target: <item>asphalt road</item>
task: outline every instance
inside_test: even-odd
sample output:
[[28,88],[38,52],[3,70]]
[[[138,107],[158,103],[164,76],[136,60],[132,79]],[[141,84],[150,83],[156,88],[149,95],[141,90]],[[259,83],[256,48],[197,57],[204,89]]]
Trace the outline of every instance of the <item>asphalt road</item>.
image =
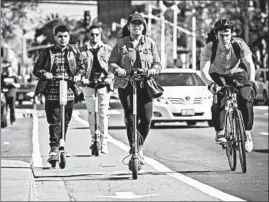
[[[227,158],[224,150],[214,142],[214,132],[213,128],[209,128],[206,123],[199,123],[193,127],[188,127],[185,122],[172,124],[160,124],[151,130],[145,144],[146,149],[144,154],[158,161],[172,170],[185,175],[199,181],[225,192],[243,199],[250,201],[268,201],[268,111],[268,107],[260,106],[255,106],[255,114],[254,125],[252,132],[254,144],[254,148],[252,152],[247,154],[247,173],[243,174],[238,160],[236,171],[231,171],[229,167]],[[114,138],[127,144],[127,140],[122,110],[118,103],[111,104],[112,113],[110,116],[110,135]],[[84,111],[80,111],[84,119],[86,120],[86,115]]]

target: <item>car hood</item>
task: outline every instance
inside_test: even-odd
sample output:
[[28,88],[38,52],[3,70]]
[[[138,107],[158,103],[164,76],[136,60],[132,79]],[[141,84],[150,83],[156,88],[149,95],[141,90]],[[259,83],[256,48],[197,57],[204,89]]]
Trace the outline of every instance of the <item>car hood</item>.
[[193,97],[205,97],[212,96],[212,94],[207,88],[207,86],[170,86],[168,87],[163,87],[164,89],[163,97],[170,98],[185,98],[186,96]]

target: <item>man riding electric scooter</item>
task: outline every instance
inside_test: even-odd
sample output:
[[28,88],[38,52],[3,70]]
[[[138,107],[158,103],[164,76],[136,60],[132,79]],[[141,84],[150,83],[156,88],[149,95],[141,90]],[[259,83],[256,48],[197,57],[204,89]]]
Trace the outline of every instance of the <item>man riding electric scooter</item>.
[[61,115],[60,90],[60,83],[59,79],[53,79],[62,76],[62,78],[67,77],[74,82],[67,82],[67,98],[64,113],[64,130],[65,135],[72,116],[73,106],[75,96],[77,96],[81,93],[75,83],[80,80],[82,75],[84,74],[85,68],[83,61],[82,56],[76,47],[69,45],[70,36],[68,28],[64,25],[60,25],[55,28],[54,38],[56,43],[54,46],[44,49],[39,56],[33,70],[33,74],[40,79],[36,87],[36,95],[41,93],[45,95],[45,110],[49,127],[49,145],[51,149],[49,155],[48,162],[53,162],[52,166],[55,167],[55,161],[58,157],[60,143],[60,139],[62,139]]

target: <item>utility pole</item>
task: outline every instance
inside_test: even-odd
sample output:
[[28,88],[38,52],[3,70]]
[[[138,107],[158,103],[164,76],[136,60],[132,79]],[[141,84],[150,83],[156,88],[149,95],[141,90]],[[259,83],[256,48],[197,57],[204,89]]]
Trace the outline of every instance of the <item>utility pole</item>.
[[192,12],[192,69],[194,69],[195,71],[196,67],[196,18],[195,13],[196,15],[196,11],[193,7]]
[[175,65],[177,58],[177,22],[178,18],[177,17],[178,13],[178,9],[177,4],[176,4],[172,6],[174,16],[173,17],[173,21],[174,19],[173,24],[174,24],[173,29],[173,59]]
[[165,10],[165,6],[164,6],[162,1],[160,1],[161,15],[160,13],[161,27],[161,59],[162,67],[165,68],[164,65],[165,67],[165,20],[164,16]]
[[[151,31],[152,25],[151,27],[152,23],[152,19],[150,19],[152,18],[148,18],[148,31],[149,35],[151,35]],[[151,3],[146,4],[148,5],[148,12],[150,17],[152,16],[152,7]]]

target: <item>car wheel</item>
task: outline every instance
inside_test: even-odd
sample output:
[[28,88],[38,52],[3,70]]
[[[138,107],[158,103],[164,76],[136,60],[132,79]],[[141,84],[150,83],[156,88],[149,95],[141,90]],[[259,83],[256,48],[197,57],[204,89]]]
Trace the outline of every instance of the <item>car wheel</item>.
[[197,122],[195,121],[187,121],[187,125],[189,126],[193,126],[196,125]]
[[208,122],[209,127],[213,127],[214,125],[213,126],[213,122],[214,121],[210,120]]
[[268,104],[268,100],[267,93],[265,92],[263,92],[263,104],[266,105]]
[[19,101],[19,105],[22,105],[22,101]]

